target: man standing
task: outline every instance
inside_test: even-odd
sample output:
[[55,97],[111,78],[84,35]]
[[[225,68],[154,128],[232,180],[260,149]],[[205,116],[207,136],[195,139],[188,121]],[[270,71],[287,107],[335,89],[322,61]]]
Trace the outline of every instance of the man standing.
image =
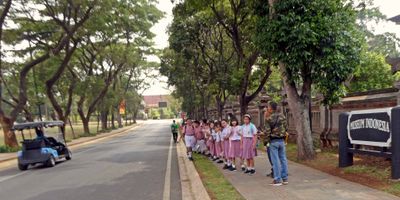
[[274,186],[279,186],[288,184],[288,171],[286,154],[285,145],[285,140],[287,129],[287,122],[285,116],[277,112],[277,103],[273,102],[270,102],[267,109],[269,116],[266,120],[265,127],[266,135],[269,140],[270,152],[272,163],[274,177],[274,181],[270,184]]
[[179,126],[174,119],[173,122],[171,126],[171,130],[173,137],[174,143],[177,143],[177,138],[178,134]]

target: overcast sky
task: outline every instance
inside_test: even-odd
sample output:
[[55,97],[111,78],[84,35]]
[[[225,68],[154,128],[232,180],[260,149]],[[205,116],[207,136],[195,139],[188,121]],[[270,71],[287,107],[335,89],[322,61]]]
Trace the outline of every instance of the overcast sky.
[[[168,46],[168,34],[166,33],[168,25],[172,22],[172,11],[173,5],[170,0],[159,0],[157,7],[165,13],[164,18],[157,24],[151,29],[156,35],[155,40],[156,47],[160,49],[164,48]],[[400,14],[400,0],[373,0],[374,4],[380,8],[381,12],[389,18]],[[159,76],[159,79],[150,81],[152,86],[142,94],[146,95],[169,94],[173,88],[168,88],[166,82],[166,77]],[[396,25],[390,21],[386,23],[380,23],[374,26],[375,32],[378,33],[388,32],[392,32],[396,33],[399,38],[400,36],[400,25]],[[156,58],[153,57],[148,59],[155,61],[160,61]]]

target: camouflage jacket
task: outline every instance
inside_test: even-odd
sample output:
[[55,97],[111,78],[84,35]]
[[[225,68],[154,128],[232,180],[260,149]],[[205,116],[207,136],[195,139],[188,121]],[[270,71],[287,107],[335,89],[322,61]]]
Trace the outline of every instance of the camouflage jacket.
[[265,121],[265,129],[264,129],[266,137],[265,136],[264,143],[267,143],[271,141],[271,139],[276,139],[283,138],[286,136],[287,128],[287,121],[284,115],[279,113],[272,113]]

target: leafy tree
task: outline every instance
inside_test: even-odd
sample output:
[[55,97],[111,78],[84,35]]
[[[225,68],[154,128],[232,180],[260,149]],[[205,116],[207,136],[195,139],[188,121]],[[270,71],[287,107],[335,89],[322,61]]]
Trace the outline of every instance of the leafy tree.
[[374,52],[363,52],[361,55],[361,63],[357,67],[352,76],[350,81],[349,90],[351,92],[358,92],[371,90],[378,89],[383,89],[392,87],[395,80],[395,76],[392,73],[390,65],[386,63],[384,56],[378,53]]
[[340,0],[318,0],[314,1],[300,0],[270,0],[268,4],[260,1],[256,8],[259,15],[257,21],[258,26],[256,40],[258,45],[264,53],[269,55],[278,62],[284,83],[284,87],[288,97],[288,103],[294,118],[299,120],[296,124],[298,152],[298,159],[304,160],[313,159],[315,155],[312,136],[309,111],[311,103],[311,91],[313,83],[318,91],[324,95],[324,103],[332,103],[338,100],[338,96],[343,92],[342,84],[355,69],[359,62],[363,44],[362,36],[357,28],[356,19],[356,13],[351,4],[346,4]]

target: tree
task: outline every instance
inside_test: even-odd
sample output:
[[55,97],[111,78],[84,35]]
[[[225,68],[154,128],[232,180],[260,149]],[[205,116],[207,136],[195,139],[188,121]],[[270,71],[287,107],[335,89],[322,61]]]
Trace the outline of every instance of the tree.
[[257,21],[256,42],[260,49],[278,62],[284,83],[284,87],[288,97],[289,106],[294,118],[299,120],[296,124],[298,153],[298,159],[303,160],[313,159],[315,155],[312,136],[309,111],[311,103],[311,94],[312,84],[324,97],[324,103],[328,104],[337,101],[339,96],[343,91],[343,83],[354,70],[359,63],[360,55],[363,45],[362,36],[357,28],[356,19],[356,13],[351,4],[346,4],[340,0],[320,0],[314,1],[300,0],[269,0],[268,5],[260,1],[256,6],[259,17]]
[[[58,3],[46,1],[28,2],[22,0],[20,1],[14,1],[15,6],[10,8],[10,19],[17,25],[12,27],[8,27],[5,33],[6,39],[3,36],[2,41],[10,45],[15,46],[21,43],[29,41],[33,41],[33,47],[29,46],[28,48],[35,48],[34,56],[29,59],[24,59],[24,53],[28,49],[15,50],[16,56],[19,56],[24,61],[21,68],[18,73],[18,96],[14,96],[15,103],[12,109],[7,115],[0,106],[0,122],[2,126],[5,137],[5,145],[15,148],[18,144],[14,133],[10,130],[18,115],[25,107],[28,100],[27,93],[27,79],[29,71],[34,67],[44,62],[53,56],[59,55],[70,40],[87,19],[92,9],[90,6],[82,6],[82,10],[73,10],[77,13],[68,13],[72,16],[75,16],[76,23],[67,29],[63,25],[54,19],[55,16],[62,16],[62,10],[60,12]],[[33,18],[39,13],[40,19]],[[13,96],[12,92],[8,91],[8,95]],[[49,43],[43,42],[51,40],[54,42]],[[3,77],[2,81],[5,86],[5,80]]]
[[363,52],[361,55],[361,63],[357,67],[352,75],[347,89],[351,92],[359,92],[378,89],[382,89],[389,88],[393,87],[393,84],[395,80],[395,76],[392,73],[390,65],[386,63],[384,56],[378,53],[374,52]]
[[[257,62],[261,55],[259,49],[255,47],[252,39],[256,33],[255,24],[255,16],[253,12],[252,1],[247,1],[225,0],[221,1],[209,0],[202,5],[199,3],[202,9],[210,9],[229,37],[236,52],[236,60],[235,65],[236,69],[233,83],[238,83],[233,86],[236,88],[232,93],[239,95],[239,99],[241,115],[242,116],[247,113],[247,109],[250,102],[257,96],[264,86],[268,79],[271,73],[271,61],[268,57],[266,62],[257,63]],[[255,69],[259,73],[253,73]],[[254,90],[251,89],[253,85]]]

